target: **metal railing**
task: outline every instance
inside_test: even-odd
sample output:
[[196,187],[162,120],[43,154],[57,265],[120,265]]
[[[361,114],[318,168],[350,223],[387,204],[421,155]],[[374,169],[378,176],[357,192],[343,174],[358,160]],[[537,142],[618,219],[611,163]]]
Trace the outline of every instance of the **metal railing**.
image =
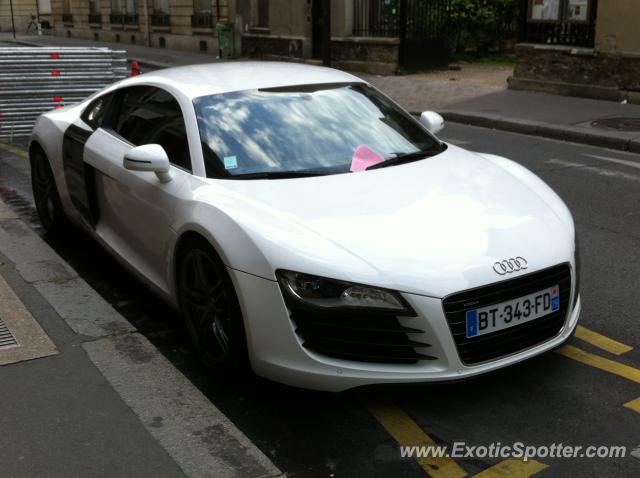
[[364,37],[397,37],[399,34],[399,16],[400,0],[354,0],[353,21],[353,35]]
[[78,102],[111,83],[128,76],[125,51],[116,51],[105,48],[63,47],[9,47],[0,49],[0,138],[8,138],[29,136],[38,116],[44,112]]
[[127,25],[138,25],[139,23],[139,15],[137,14],[128,14],[124,15],[124,23]]
[[115,14],[111,13],[110,16],[110,23],[117,26],[120,25],[129,25],[129,26],[133,25],[137,26],[139,23],[139,14]]
[[158,26],[169,27],[171,24],[171,19],[170,14],[160,13],[155,13],[150,16],[151,24],[153,26]]
[[62,16],[62,22],[65,23],[72,23],[73,21],[73,15],[68,13],[63,13]]
[[213,28],[213,15],[208,13],[198,13],[191,16],[191,24],[193,28]]
[[91,24],[100,24],[102,23],[102,19],[101,14],[89,14],[88,17],[88,22]]

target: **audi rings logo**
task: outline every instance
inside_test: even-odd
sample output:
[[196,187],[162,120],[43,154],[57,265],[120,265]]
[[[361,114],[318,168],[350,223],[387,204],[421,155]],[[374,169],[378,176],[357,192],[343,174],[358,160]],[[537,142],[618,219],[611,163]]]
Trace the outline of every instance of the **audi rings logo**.
[[493,270],[500,275],[504,275],[524,270],[528,268],[528,263],[526,259],[518,255],[517,257],[495,262],[493,266]]

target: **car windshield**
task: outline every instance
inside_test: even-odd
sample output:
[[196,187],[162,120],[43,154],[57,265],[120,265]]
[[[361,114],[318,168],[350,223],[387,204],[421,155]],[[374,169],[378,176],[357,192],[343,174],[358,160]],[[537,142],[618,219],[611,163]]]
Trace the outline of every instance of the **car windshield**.
[[416,153],[424,151],[430,155],[439,153],[444,147],[412,117],[375,89],[364,84],[345,84],[313,85],[243,91],[199,97],[194,100],[208,177],[221,178],[256,177],[345,173],[350,171],[359,155],[369,162],[411,156],[421,159]]

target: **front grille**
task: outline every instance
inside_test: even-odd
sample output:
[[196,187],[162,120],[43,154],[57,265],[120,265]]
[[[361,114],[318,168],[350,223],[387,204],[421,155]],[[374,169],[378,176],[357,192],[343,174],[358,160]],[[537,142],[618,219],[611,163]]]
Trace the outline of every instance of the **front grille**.
[[[466,291],[446,297],[443,302],[445,314],[462,362],[469,365],[492,360],[527,349],[550,339],[557,335],[564,324],[568,309],[571,292],[571,276],[569,264],[563,264],[513,279]],[[466,311],[488,306],[520,297],[539,291],[557,284],[560,290],[560,309],[556,312],[523,324],[484,335],[470,338],[466,338]]]
[[295,331],[302,340],[303,347],[316,353],[335,358],[353,361],[396,364],[409,364],[416,363],[420,360],[433,360],[437,358],[424,353],[431,345],[411,338],[415,334],[422,334],[421,330],[401,325],[397,317],[391,314],[352,312],[326,312],[300,308],[290,308],[290,315],[295,327]]

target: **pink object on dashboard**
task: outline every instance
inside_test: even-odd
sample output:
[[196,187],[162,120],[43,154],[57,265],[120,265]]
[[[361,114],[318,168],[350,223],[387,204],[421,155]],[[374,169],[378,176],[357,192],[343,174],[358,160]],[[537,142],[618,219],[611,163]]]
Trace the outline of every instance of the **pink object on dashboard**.
[[384,157],[379,154],[370,148],[364,145],[360,145],[353,154],[350,169],[350,171],[355,172],[363,171],[367,168],[373,165],[384,161]]

